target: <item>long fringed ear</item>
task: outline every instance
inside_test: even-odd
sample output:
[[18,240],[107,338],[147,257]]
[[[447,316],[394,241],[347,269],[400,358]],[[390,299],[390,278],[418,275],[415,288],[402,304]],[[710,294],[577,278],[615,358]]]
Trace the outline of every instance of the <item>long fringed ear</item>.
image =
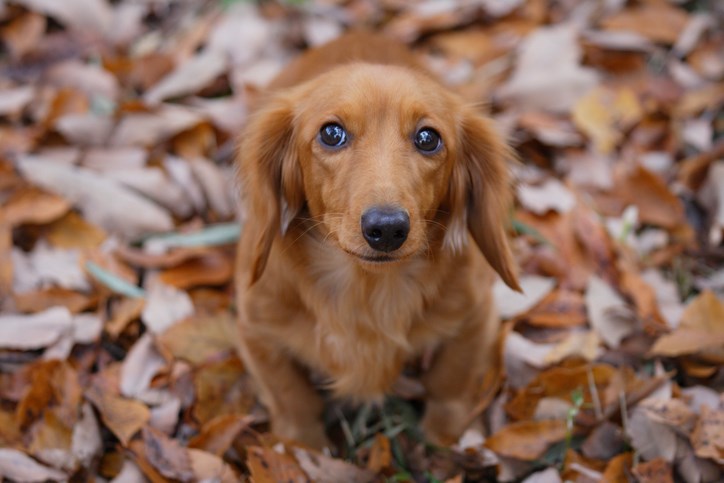
[[249,285],[253,285],[262,275],[275,238],[286,229],[289,223],[302,208],[304,201],[302,176],[293,144],[294,135],[292,106],[282,98],[276,98],[252,116],[242,134],[239,147],[239,172],[246,215],[238,257],[250,276]]
[[516,270],[516,266],[507,235],[508,217],[513,198],[513,192],[508,163],[514,156],[511,150],[494,128],[491,121],[469,110],[463,114],[460,129],[460,149],[451,177],[450,195],[451,215],[448,230],[451,240],[446,240],[453,248],[459,244],[465,229],[464,222],[481,251],[489,263],[508,286],[515,290],[520,291]]

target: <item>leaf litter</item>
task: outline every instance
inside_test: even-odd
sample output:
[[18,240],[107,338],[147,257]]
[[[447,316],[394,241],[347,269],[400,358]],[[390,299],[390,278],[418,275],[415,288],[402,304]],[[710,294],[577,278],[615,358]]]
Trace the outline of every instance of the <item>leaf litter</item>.
[[[166,481],[479,481],[624,481],[632,475],[642,481],[721,482],[724,461],[722,384],[724,356],[722,142],[722,63],[721,7],[696,1],[579,3],[539,0],[508,2],[219,2],[71,0],[0,2],[0,40],[7,55],[0,60],[0,438],[0,477],[20,481],[61,481],[81,478]],[[505,324],[498,345],[500,360],[483,382],[477,411],[483,423],[448,451],[423,445],[418,431],[419,391],[403,391],[377,412],[328,410],[329,427],[340,452],[326,456],[272,436],[246,370],[236,355],[233,291],[233,245],[240,233],[233,162],[235,138],[262,87],[305,45],[315,45],[361,25],[401,38],[470,102],[486,102],[530,170],[521,174],[513,223],[524,296],[495,285],[496,300]]]

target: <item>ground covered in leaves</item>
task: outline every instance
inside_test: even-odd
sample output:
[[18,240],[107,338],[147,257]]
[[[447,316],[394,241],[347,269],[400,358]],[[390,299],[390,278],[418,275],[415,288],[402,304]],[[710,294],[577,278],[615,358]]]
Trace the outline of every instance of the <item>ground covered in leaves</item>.
[[[23,481],[203,481],[448,481],[611,482],[722,481],[724,457],[724,303],[724,177],[723,104],[724,44],[722,3],[702,1],[397,1],[348,0],[269,2],[154,0],[0,0],[0,479]],[[504,323],[499,370],[485,381],[479,406],[487,433],[468,432],[453,449],[425,447],[416,428],[421,404],[401,393],[380,408],[331,407],[326,416],[340,451],[333,458],[272,437],[234,346],[232,279],[237,202],[233,180],[234,137],[244,123],[248,105],[277,71],[300,51],[362,25],[405,40],[452,88],[490,112],[520,154],[514,233],[525,296],[495,286]]]

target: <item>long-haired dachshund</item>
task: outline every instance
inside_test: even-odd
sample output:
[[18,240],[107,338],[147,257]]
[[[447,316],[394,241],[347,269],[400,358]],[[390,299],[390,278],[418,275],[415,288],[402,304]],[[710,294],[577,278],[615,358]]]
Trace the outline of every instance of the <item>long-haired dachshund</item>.
[[251,117],[240,139],[239,172],[247,216],[238,252],[237,282],[242,358],[258,386],[260,398],[270,412],[272,432],[319,448],[328,444],[322,423],[323,400],[309,378],[310,371],[324,375],[332,395],[356,401],[380,400],[390,390],[406,363],[433,350],[432,365],[422,374],[426,403],[422,429],[431,442],[448,445],[461,435],[471,415],[483,375],[489,367],[499,323],[490,293],[496,271],[510,287],[518,289],[515,265],[505,231],[512,194],[507,162],[511,152],[488,120],[426,72],[404,46],[382,36],[354,32],[299,57],[271,85],[270,92]]

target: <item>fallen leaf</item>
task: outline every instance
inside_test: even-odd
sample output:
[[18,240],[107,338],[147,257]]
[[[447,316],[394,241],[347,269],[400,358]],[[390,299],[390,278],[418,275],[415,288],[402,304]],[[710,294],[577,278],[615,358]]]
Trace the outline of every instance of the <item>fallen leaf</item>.
[[42,417],[46,409],[52,409],[56,418],[67,427],[71,428],[77,423],[82,394],[77,371],[68,363],[64,361],[53,360],[36,362],[27,368],[26,378],[34,383],[28,385],[21,398],[16,409],[17,418],[21,428],[25,428]]
[[76,290],[87,293],[91,287],[80,265],[80,252],[76,250],[66,250],[49,247],[46,242],[39,242],[34,248],[32,252],[26,254],[15,248],[12,253],[12,261],[15,268],[13,286],[15,293],[21,293],[40,289],[50,286],[58,286],[71,290]]
[[233,274],[233,262],[225,255],[217,250],[186,261],[177,266],[162,271],[158,277],[161,281],[171,286],[182,289],[186,289],[199,286],[215,286],[224,284],[230,281]]
[[229,312],[224,311],[211,315],[197,315],[189,317],[165,330],[158,338],[158,342],[164,349],[168,351],[177,359],[183,359],[194,365],[198,365],[224,352],[231,353],[237,349],[236,342],[238,336],[236,322]]
[[569,212],[573,207],[575,203],[575,197],[562,183],[554,178],[549,178],[544,183],[539,186],[534,186],[523,184],[518,185],[517,192],[518,201],[528,210],[539,215],[545,214],[547,211],[552,210],[561,213]]
[[87,218],[110,232],[132,238],[148,233],[170,230],[173,226],[173,221],[168,213],[157,205],[108,178],[100,176],[86,169],[61,165],[50,160],[29,156],[24,156],[18,160],[19,169],[27,179],[51,191],[59,192],[81,209]]
[[651,416],[645,409],[638,408],[633,411],[630,417],[626,428],[626,432],[631,439],[631,443],[634,449],[646,460],[652,460],[659,458],[667,462],[673,462],[676,454],[677,440],[677,436],[674,429],[668,425],[661,422]]
[[123,446],[127,446],[132,437],[147,423],[150,417],[150,413],[147,407],[142,403],[137,401],[124,398],[104,390],[95,385],[89,388],[85,393],[86,397],[96,408],[99,412],[102,420],[105,425],[119,440]]
[[223,483],[234,483],[240,481],[240,477],[234,472],[231,466],[226,463],[219,456],[213,455],[203,451],[192,449],[187,450],[189,456],[194,477],[199,481],[211,481]]
[[111,147],[138,146],[153,146],[180,132],[190,128],[203,120],[199,115],[184,107],[169,105],[163,105],[151,113],[131,113],[123,116],[114,130],[110,143]]
[[158,352],[154,346],[154,339],[150,332],[147,332],[136,341],[129,351],[121,366],[119,386],[120,392],[125,397],[142,399],[145,392],[149,390],[152,379],[160,370],[166,366],[166,362]]
[[46,238],[52,247],[56,248],[85,250],[98,248],[107,238],[108,235],[99,227],[89,222],[75,212],[71,211],[62,217],[48,225]]
[[568,432],[565,421],[545,420],[547,421],[523,421],[511,423],[488,438],[485,443],[486,447],[503,456],[515,458],[526,461],[532,461],[541,457],[550,445],[563,439]]
[[162,206],[178,217],[183,218],[189,217],[193,211],[193,207],[190,201],[186,197],[184,191],[169,177],[160,169],[142,167],[144,168],[130,168],[107,172],[107,176],[123,185],[133,189]]
[[631,315],[631,310],[621,297],[617,294],[609,284],[596,276],[592,276],[589,282],[585,298],[589,317],[589,321],[592,326],[610,348],[617,348],[623,339],[632,333],[635,329],[634,321]]
[[144,94],[144,100],[150,104],[156,104],[164,100],[194,93],[206,86],[223,73],[227,68],[226,56],[221,52],[215,49],[207,47],[204,51],[187,60],[155,85]]
[[232,414],[218,416],[204,424],[199,434],[190,439],[188,444],[189,448],[199,449],[215,455],[221,457],[232,444],[241,431],[248,427],[254,422],[255,418],[251,416],[244,416]]
[[28,313],[34,313],[41,312],[56,307],[66,307],[73,315],[83,311],[94,305],[97,300],[93,297],[79,292],[57,287],[52,287],[35,291],[13,294],[13,299],[16,309],[21,312]]
[[707,179],[697,195],[697,199],[702,203],[702,205],[708,208],[711,218],[708,241],[711,246],[719,246],[724,239],[724,193],[724,161],[718,161],[711,165]]
[[36,482],[43,482],[48,480],[55,481],[65,481],[69,478],[67,474],[47,466],[42,465],[23,453],[15,449],[7,448],[0,448],[0,475],[7,478],[17,481]]
[[581,96],[595,86],[598,81],[598,75],[594,70],[580,65],[581,51],[576,38],[578,34],[573,27],[565,25],[542,27],[529,34],[519,45],[517,64],[509,81],[499,89],[498,94],[502,99],[511,101],[528,107],[555,112],[567,112]]
[[367,468],[371,471],[376,474],[380,473],[384,469],[391,467],[392,461],[392,456],[389,439],[383,433],[377,433],[370,449],[369,458],[367,462]]
[[170,286],[157,281],[153,283],[147,294],[146,303],[141,314],[141,318],[144,324],[154,333],[158,334],[163,332],[183,319],[193,314],[194,308],[191,300],[187,293]]
[[523,316],[528,324],[538,327],[557,328],[564,328],[584,325],[587,320],[584,298],[577,292],[562,289],[558,289],[551,292],[547,295],[534,307],[525,314]]
[[724,464],[724,411],[720,408],[712,408],[702,405],[699,418],[690,437],[691,442],[694,448],[696,455],[702,458],[711,458],[719,464]]
[[284,453],[278,452],[271,448],[256,446],[250,446],[246,448],[247,450],[247,457],[246,464],[250,471],[252,480],[256,483],[273,483],[281,481],[292,483],[306,483],[310,481],[297,462],[290,456]]
[[643,4],[624,9],[602,20],[601,25],[605,30],[619,30],[632,31],[653,41],[669,44],[674,44],[677,40],[689,21],[689,17],[685,11],[667,3],[643,3]]
[[90,30],[99,33],[107,32],[110,26],[112,18],[111,9],[110,5],[104,0],[68,0],[60,3],[53,0],[19,0],[15,3],[18,3],[33,11],[39,11],[55,18],[64,24],[70,27],[85,30]]
[[38,421],[28,430],[28,434],[30,442],[28,448],[30,454],[43,462],[51,465],[56,468],[60,468],[66,471],[73,471],[77,469],[77,462],[74,457],[71,449],[72,441],[72,428],[63,423],[56,415],[52,408],[44,410],[42,419]]
[[613,89],[608,87],[597,87],[586,94],[577,101],[571,113],[573,121],[578,128],[592,140],[595,150],[604,155],[610,154],[621,142],[626,131],[641,119],[644,113],[636,95],[632,89],[628,88]]
[[639,482],[644,483],[674,483],[671,464],[661,458],[657,458],[650,461],[640,463],[632,468],[632,472]]
[[293,454],[301,467],[311,480],[320,483],[335,483],[341,481],[353,483],[365,483],[373,480],[374,476],[370,471],[360,468],[348,462],[326,456],[320,453],[309,451],[296,446],[292,448]]
[[222,361],[210,363],[198,369],[194,375],[194,386],[196,390],[196,399],[193,410],[193,414],[197,421],[203,424],[221,415],[244,415],[248,414],[255,401],[255,396],[249,376],[244,371],[241,362],[233,356]]
[[16,116],[28,105],[35,95],[35,89],[31,86],[21,86],[0,91],[0,116]]
[[29,11],[18,16],[0,29],[0,37],[13,60],[20,59],[31,52],[35,49],[46,30],[47,22],[46,17],[35,12]]
[[73,428],[71,449],[74,456],[83,466],[88,467],[96,457],[100,455],[103,450],[103,443],[99,426],[96,417],[90,404],[86,402],[81,406],[81,416],[79,422]]
[[166,436],[161,432],[152,428],[144,427],[142,431],[142,435],[144,443],[144,456],[160,473],[166,477],[177,480],[186,481],[191,481],[196,478],[192,470],[190,458],[187,449],[181,446],[179,442]]
[[46,347],[53,344],[65,333],[72,331],[72,316],[68,308],[56,306],[32,315],[0,315],[0,347],[26,350]]
[[602,477],[601,482],[604,483],[628,483],[629,481],[627,474],[631,467],[633,458],[631,452],[625,452],[627,453],[622,453],[612,458],[608,463]]
[[516,292],[509,288],[501,281],[497,281],[493,289],[493,293],[499,313],[502,318],[510,318],[525,312],[535,305],[552,290],[555,285],[555,279],[533,275],[529,276],[527,275],[520,278],[521,292]]

